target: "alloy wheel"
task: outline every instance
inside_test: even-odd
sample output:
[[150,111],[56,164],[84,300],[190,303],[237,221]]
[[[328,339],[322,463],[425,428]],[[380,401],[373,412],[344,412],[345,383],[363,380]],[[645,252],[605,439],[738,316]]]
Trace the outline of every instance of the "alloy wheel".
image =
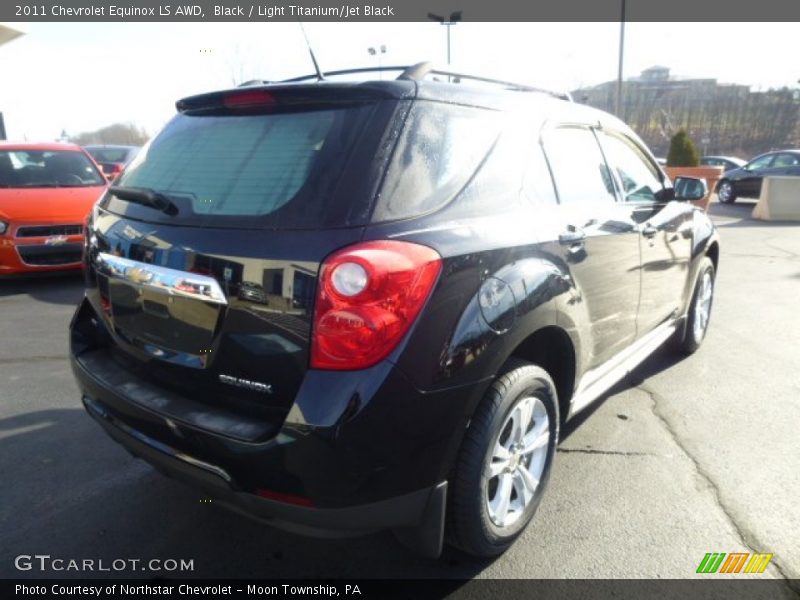
[[695,341],[699,343],[705,334],[706,329],[709,321],[713,294],[713,280],[710,272],[706,271],[703,275],[698,290],[694,308],[693,331]]
[[541,479],[545,467],[551,433],[549,417],[544,403],[534,395],[519,400],[507,417],[494,444],[492,453],[487,463],[486,505],[490,519],[497,527],[504,528],[511,526],[521,518],[532,499]]
[[718,192],[718,197],[721,202],[726,203],[730,202],[732,194],[732,187],[730,183],[726,181],[722,183],[719,187]]

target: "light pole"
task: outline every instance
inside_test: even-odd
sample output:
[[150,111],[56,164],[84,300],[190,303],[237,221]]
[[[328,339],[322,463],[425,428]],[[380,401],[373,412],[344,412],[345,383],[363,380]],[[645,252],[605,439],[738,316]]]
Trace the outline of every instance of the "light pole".
[[619,45],[619,55],[616,100],[616,106],[615,110],[617,118],[622,118],[621,111],[622,88],[623,70],[624,43],[625,25],[625,8],[626,0],[621,0],[620,40]]
[[370,56],[377,56],[378,60],[379,70],[379,77],[382,81],[382,55],[386,54],[387,50],[386,46],[382,44],[376,48],[377,47],[368,47],[367,50]]
[[447,19],[444,16],[428,13],[428,17],[430,20],[438,22],[447,27],[447,64],[450,65],[451,61],[451,57],[450,28],[462,20],[462,11],[453,11]]

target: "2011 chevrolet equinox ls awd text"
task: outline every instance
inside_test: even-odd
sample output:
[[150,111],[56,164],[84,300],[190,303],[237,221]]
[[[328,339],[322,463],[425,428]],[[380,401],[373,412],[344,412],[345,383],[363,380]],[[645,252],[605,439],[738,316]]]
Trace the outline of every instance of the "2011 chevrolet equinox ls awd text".
[[503,82],[431,81],[432,67],[426,63],[407,68],[396,80],[352,82],[306,80],[246,86],[182,99],[176,115],[142,151],[97,204],[87,222],[85,257],[86,294],[71,323],[71,359],[86,409],[115,440],[168,475],[193,484],[226,505],[283,527],[311,534],[356,534],[391,528],[402,542],[431,557],[440,554],[444,540],[478,557],[500,554],[519,536],[538,506],[550,473],[561,424],[596,399],[665,341],[684,354],[698,349],[707,329],[719,252],[717,234],[708,217],[689,202],[706,194],[705,182],[682,177],[671,185],[639,138],[618,119],[554,94]]

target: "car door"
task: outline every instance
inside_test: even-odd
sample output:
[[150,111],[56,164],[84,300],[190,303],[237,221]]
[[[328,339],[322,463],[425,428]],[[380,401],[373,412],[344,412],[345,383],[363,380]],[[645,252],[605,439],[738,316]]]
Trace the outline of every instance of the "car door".
[[636,334],[636,316],[639,299],[640,280],[639,233],[629,211],[620,210],[613,181],[593,130],[589,126],[569,125],[549,128],[543,136],[543,145],[554,181],[559,201],[553,246],[568,270],[576,291],[572,300],[585,322],[584,364],[589,369],[601,365],[633,341]]
[[635,223],[640,234],[641,268],[641,290],[637,321],[637,337],[645,335],[662,323],[676,316],[681,307],[690,264],[693,217],[693,207],[685,202],[665,201],[664,184],[660,172],[644,150],[632,139],[623,133],[602,130],[599,135],[607,160],[620,191],[620,206],[626,215]]
[[742,173],[734,183],[734,189],[737,196],[741,196],[753,198],[759,196],[763,177],[773,174],[771,166],[775,157],[775,154],[766,154],[756,158],[742,168]]
[[777,153],[773,161],[771,170],[773,171],[772,175],[785,176],[795,176],[800,175],[800,154],[789,152],[782,152]]

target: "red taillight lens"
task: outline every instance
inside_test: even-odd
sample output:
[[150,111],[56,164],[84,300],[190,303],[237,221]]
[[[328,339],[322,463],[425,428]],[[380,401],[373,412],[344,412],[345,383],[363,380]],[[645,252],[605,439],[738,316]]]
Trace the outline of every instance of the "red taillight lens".
[[320,369],[351,370],[366,368],[382,360],[394,349],[413,323],[431,292],[441,270],[441,256],[431,248],[408,242],[394,241],[372,241],[351,246],[333,254],[322,264],[315,308],[311,354],[311,367]]
[[226,108],[243,108],[272,107],[278,103],[272,94],[264,90],[257,90],[249,90],[233,92],[225,94],[223,98],[223,103]]

